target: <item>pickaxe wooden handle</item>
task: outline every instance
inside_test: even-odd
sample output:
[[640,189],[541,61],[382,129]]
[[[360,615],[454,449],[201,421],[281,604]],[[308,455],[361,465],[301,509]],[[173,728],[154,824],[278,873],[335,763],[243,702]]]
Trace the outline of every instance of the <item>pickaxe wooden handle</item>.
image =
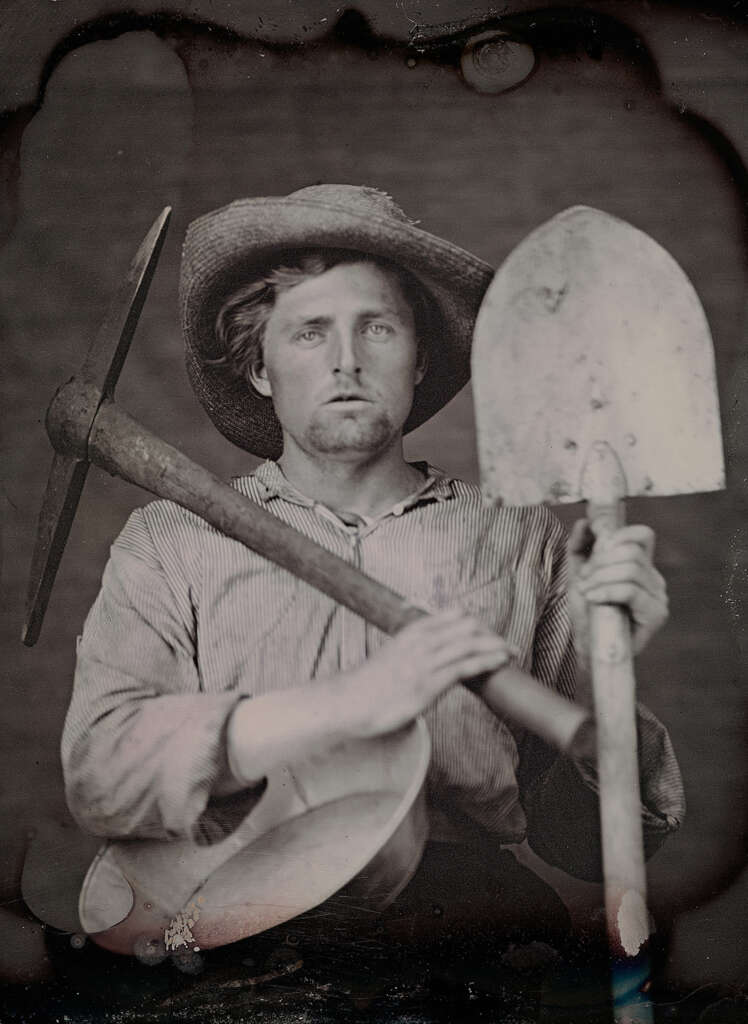
[[[169,213],[164,210],[141,247],[128,277],[130,284],[116,301],[127,308],[113,309],[106,321],[124,324],[126,343],[112,345],[112,331],[102,331],[88,355],[81,374],[60,387],[47,412],[47,429],[56,454],[42,513],[30,584],[24,642],[30,646],[37,639],[53,581],[90,462],[163,498],[170,499],[205,519],[208,523],[330,596],[390,635],[427,613],[287,525],[141,426],[115,404],[111,396],[134,328],[133,309],[141,310]],[[593,742],[589,712],[553,693],[516,667],[508,666],[476,685],[483,700],[500,715],[505,715],[562,750],[578,756],[588,756]],[[114,351],[114,373],[101,353]]]

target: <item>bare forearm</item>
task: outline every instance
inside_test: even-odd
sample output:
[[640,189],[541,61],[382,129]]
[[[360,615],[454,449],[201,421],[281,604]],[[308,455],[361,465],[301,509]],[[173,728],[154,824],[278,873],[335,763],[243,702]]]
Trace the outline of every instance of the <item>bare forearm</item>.
[[410,624],[356,669],[296,688],[240,702],[231,715],[226,732],[227,766],[213,794],[223,795],[258,783],[273,768],[330,750],[345,740],[385,735],[403,727],[419,715],[453,684],[503,667],[511,657],[508,645],[479,622],[455,610],[425,617]]
[[362,734],[361,717],[353,695],[346,694],[344,676],[240,701],[229,718],[226,734],[227,763],[226,771],[214,788],[214,795],[225,795],[256,784],[270,771],[278,766],[329,750],[347,739]]

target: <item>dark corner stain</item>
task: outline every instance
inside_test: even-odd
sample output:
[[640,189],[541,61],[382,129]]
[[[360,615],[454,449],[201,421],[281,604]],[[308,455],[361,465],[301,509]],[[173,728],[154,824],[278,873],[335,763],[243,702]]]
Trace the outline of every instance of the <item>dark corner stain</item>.
[[681,115],[708,144],[719,157],[732,183],[739,192],[743,202],[742,234],[744,244],[745,266],[748,270],[748,170],[738,151],[728,137],[708,119],[688,109],[683,110],[674,105]]
[[32,102],[0,113],[0,244],[7,240],[17,221],[18,186],[20,171],[20,148],[24,130],[43,105],[48,84],[57,67],[68,54],[90,43],[115,39],[128,32],[151,32],[171,47],[182,60],[189,81],[191,59],[206,40],[218,48],[232,48],[251,43],[259,43],[269,50],[289,55],[300,49],[333,45],[354,47],[370,55],[398,48],[411,51],[406,43],[374,34],[367,19],[353,8],[345,8],[322,39],[304,40],[307,25],[299,24],[293,40],[282,43],[266,42],[261,35],[266,22],[258,15],[258,32],[250,35],[238,31],[229,26],[184,15],[158,11],[145,14],[126,9],[115,13],[82,21],[56,43],[42,65],[37,93]]
[[203,59],[206,40],[217,49],[232,49],[252,42],[282,55],[334,45],[354,48],[373,59],[382,54],[400,53],[409,66],[423,58],[459,69],[462,51],[476,34],[494,29],[531,46],[538,56],[574,55],[599,60],[609,51],[636,64],[654,90],[660,87],[656,64],[642,40],[612,16],[573,7],[496,15],[431,26],[413,21],[407,40],[375,34],[367,18],[353,6],[344,7],[323,37],[304,38],[309,29],[300,13],[293,40],[277,43],[263,39],[263,30],[278,27],[258,14],[256,32],[245,34],[226,24],[164,11],[141,13],[126,9],[80,22],[53,47],[42,67],[37,95],[31,103],[0,115],[0,243],[11,233],[17,216],[20,143],[24,129],[44,103],[45,90],[57,66],[70,52],[89,43],[112,39],[131,31],[150,31],[171,47],[182,60],[189,81],[192,61]]
[[499,31],[532,47],[538,57],[570,56],[582,59],[602,60],[607,53],[614,53],[617,58],[636,64],[647,86],[659,92],[661,85],[657,65],[646,44],[635,32],[612,16],[580,7],[569,6],[525,12],[507,13],[477,20],[469,19],[432,26],[414,25],[409,38],[410,45],[419,52],[442,62],[458,64],[463,49],[477,33]]
[[352,8],[348,8],[343,10],[328,36],[333,40],[344,45],[358,48],[367,51],[375,50],[384,42],[392,42],[383,39],[374,34],[366,17],[358,11]]
[[16,109],[0,113],[0,245],[10,234],[16,221],[18,189],[20,177],[20,150],[23,134],[39,106],[27,105]]
[[[340,13],[323,37],[304,37],[310,30],[300,12],[293,39],[279,44],[263,38],[263,30],[278,27],[258,14],[256,32],[247,35],[226,24],[160,10],[145,14],[128,9],[80,22],[54,46],[44,63],[36,97],[30,104],[0,113],[0,245],[11,232],[16,219],[20,144],[24,129],[42,105],[49,80],[62,59],[72,51],[89,43],[113,39],[130,31],[150,31],[172,48],[183,62],[189,81],[191,64],[207,40],[221,50],[255,43],[282,55],[332,46],[353,47],[374,60],[379,55],[399,53],[410,67],[423,58],[440,65],[451,65],[457,74],[464,49],[477,34],[495,30],[532,47],[536,55],[536,69],[543,57],[571,56],[580,59],[601,60],[607,55],[636,66],[645,86],[661,95],[662,87],[656,61],[642,38],[612,15],[573,6],[500,14],[430,25],[413,21],[406,40],[374,33],[366,16],[353,5],[339,8]],[[745,194],[746,169],[733,146],[715,126],[694,114],[682,111],[722,156],[740,190]],[[678,6],[699,8],[700,15],[740,22],[748,8],[748,0],[733,0],[729,3],[693,4],[681,2]]]

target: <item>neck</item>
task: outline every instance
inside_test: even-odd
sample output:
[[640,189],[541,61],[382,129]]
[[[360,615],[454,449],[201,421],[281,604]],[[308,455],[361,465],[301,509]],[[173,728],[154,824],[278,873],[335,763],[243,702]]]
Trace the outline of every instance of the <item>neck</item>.
[[377,454],[346,453],[345,457],[332,457],[327,454],[317,455],[304,451],[287,438],[279,464],[287,480],[302,493],[334,510],[351,512],[364,516],[374,516],[386,511],[399,501],[413,493],[423,481],[422,473],[405,461],[402,449],[402,438],[398,439],[393,446]]

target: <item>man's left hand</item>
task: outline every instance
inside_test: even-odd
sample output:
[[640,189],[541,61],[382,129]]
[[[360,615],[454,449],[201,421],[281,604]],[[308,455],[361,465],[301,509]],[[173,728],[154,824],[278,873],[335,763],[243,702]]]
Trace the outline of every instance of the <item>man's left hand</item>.
[[589,656],[588,604],[617,604],[627,608],[632,624],[632,642],[634,653],[639,653],[657,630],[663,626],[668,617],[668,599],[665,581],[653,564],[655,534],[648,526],[632,525],[621,527],[605,541],[596,543],[587,520],[580,520],[573,526],[568,545],[570,575],[569,586],[570,610],[580,653]]

